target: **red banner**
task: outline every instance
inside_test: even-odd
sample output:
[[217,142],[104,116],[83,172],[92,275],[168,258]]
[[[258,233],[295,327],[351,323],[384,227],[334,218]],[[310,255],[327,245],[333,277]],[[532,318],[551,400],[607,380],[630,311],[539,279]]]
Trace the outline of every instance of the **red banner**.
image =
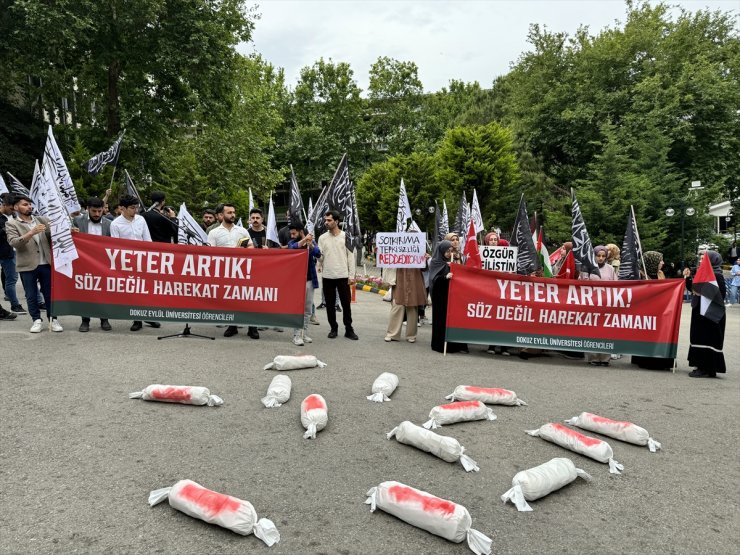
[[616,281],[588,281],[539,278],[454,266],[449,294],[446,337],[447,341],[546,349],[630,354],[670,358],[676,357],[684,280]]
[[53,271],[52,299],[55,314],[118,319],[240,325],[258,325],[302,328],[308,258],[306,250],[220,248],[136,241],[77,233],[72,235],[80,257],[73,264],[72,278]]

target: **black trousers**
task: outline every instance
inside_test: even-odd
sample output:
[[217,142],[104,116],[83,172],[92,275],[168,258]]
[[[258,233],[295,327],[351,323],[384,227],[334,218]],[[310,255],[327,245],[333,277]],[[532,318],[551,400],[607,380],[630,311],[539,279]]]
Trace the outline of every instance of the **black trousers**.
[[342,309],[343,322],[346,331],[353,331],[352,325],[351,304],[351,293],[348,278],[332,279],[322,278],[322,285],[325,297],[327,318],[330,325],[331,330],[338,331],[338,325],[336,317],[336,299],[338,294]]

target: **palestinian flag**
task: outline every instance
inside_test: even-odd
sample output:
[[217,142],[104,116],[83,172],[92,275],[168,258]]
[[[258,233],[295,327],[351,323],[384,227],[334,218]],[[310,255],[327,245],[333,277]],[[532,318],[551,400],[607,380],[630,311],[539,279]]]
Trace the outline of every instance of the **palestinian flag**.
[[696,295],[700,296],[700,314],[718,324],[725,314],[725,308],[722,296],[707,252],[705,252],[697,272],[693,279],[693,290]]
[[549,278],[553,277],[553,272],[550,260],[549,252],[543,242],[543,232],[541,226],[539,232],[535,231],[533,238],[536,247],[537,255],[540,261],[541,266],[543,270],[543,277]]

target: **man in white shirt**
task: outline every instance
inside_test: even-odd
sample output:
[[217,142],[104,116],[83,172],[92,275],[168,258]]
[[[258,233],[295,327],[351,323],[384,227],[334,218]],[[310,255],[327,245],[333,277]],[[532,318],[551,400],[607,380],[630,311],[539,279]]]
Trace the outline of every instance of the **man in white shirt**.
[[220,225],[211,230],[208,234],[208,242],[210,246],[217,247],[237,247],[244,238],[249,238],[249,233],[245,228],[236,225],[236,210],[233,204],[224,204],[222,215],[223,219]]
[[354,340],[359,339],[352,327],[351,302],[351,295],[350,286],[354,284],[354,255],[346,248],[345,233],[339,229],[340,214],[336,210],[331,210],[326,213],[324,220],[327,231],[319,237],[318,245],[321,253],[322,275],[322,285],[326,301],[327,318],[331,328],[328,337],[334,339],[338,334],[338,324],[336,318],[336,298],[338,294],[343,312],[343,323],[345,327],[345,337]]
[[[222,223],[208,233],[208,242],[210,246],[219,247],[243,247],[250,248],[253,246],[250,240],[249,232],[244,228],[235,224],[236,218],[236,210],[234,206],[230,204],[223,204]],[[228,326],[224,333],[224,337],[231,337],[237,334],[238,330],[237,326]],[[248,331],[248,336],[253,339],[259,339],[259,333],[256,327],[249,326]]]
[[[124,195],[120,200],[121,214],[111,223],[110,227],[111,237],[151,242],[151,236],[145,219],[138,214],[140,204],[138,199],[134,196],[130,195]],[[142,321],[134,321],[129,331],[139,331],[142,327]],[[156,328],[160,327],[160,322],[145,322],[150,326]]]
[[[104,205],[104,201],[96,197],[92,197],[87,200],[87,212],[74,219],[74,226],[73,231],[98,236],[110,237],[111,221],[103,217]],[[81,332],[89,332],[90,317],[82,317],[82,322],[78,329]],[[110,331],[112,328],[108,320],[101,317],[100,322],[101,328],[105,331]]]

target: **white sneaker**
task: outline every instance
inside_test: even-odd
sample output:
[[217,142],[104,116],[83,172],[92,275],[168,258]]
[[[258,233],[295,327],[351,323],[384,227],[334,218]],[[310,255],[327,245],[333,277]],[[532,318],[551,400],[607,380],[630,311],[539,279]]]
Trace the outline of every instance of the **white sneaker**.
[[294,336],[292,340],[293,344],[297,346],[304,346],[304,340],[299,336]]
[[38,320],[34,320],[33,324],[29,331],[31,332],[29,333],[39,333],[42,331],[43,325],[43,321],[40,319],[36,319]]
[[63,332],[63,328],[56,318],[55,318],[51,320],[51,331],[54,332]]
[[309,337],[304,334],[303,339],[304,343],[312,343],[312,338]]

